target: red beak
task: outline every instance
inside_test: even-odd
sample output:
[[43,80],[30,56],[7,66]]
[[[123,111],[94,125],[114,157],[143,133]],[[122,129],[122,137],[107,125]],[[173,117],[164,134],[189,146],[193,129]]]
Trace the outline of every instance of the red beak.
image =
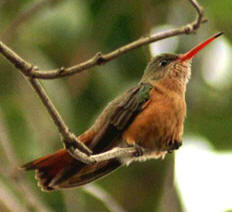
[[179,60],[183,61],[192,59],[198,52],[214,40],[218,37],[222,35],[223,33],[224,32],[220,32],[216,34],[205,41],[201,43],[186,53],[180,56],[179,59]]

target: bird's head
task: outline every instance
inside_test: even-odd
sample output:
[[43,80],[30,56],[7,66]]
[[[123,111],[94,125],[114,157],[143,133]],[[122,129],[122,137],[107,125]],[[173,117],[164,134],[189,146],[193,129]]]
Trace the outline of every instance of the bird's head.
[[164,83],[169,82],[170,82],[169,79],[171,79],[171,82],[177,83],[181,85],[185,86],[189,79],[191,74],[191,63],[192,59],[197,53],[211,42],[222,34],[221,32],[220,32],[195,47],[186,53],[184,54],[175,54],[165,53],[157,56],[153,58],[152,59],[148,64],[144,72],[141,82],[148,82],[152,84],[157,83],[157,81],[164,82]]

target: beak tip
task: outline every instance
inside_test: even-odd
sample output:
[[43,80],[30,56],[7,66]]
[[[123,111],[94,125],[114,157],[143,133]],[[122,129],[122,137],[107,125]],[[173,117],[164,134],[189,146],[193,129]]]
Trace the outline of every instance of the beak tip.
[[198,52],[214,40],[218,37],[222,35],[223,33],[224,32],[219,32],[217,33],[197,46],[195,47],[191,50],[179,57],[179,59],[183,61],[186,60],[193,58]]
[[215,34],[214,38],[216,38],[224,34],[224,32],[222,31],[220,32],[219,32],[216,34]]

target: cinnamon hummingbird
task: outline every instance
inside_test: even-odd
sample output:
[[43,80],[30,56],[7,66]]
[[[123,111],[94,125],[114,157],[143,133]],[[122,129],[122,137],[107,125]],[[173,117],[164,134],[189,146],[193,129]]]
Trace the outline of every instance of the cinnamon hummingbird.
[[94,124],[86,131],[77,138],[92,150],[93,154],[103,153],[118,147],[125,148],[123,147],[135,146],[143,150],[141,154],[136,154],[129,157],[118,157],[103,161],[90,164],[86,164],[73,157],[66,149],[62,149],[54,153],[28,163],[22,167],[26,170],[36,170],[35,176],[38,181],[38,185],[44,190],[49,191],[75,187],[89,183],[109,173],[123,165],[136,160],[142,160],[162,158],[166,155],[166,153],[179,148],[182,143],[182,137],[184,129],[184,122],[186,115],[186,105],[185,98],[186,86],[190,78],[191,72],[191,62],[193,57],[202,49],[211,42],[223,33],[218,33],[184,54],[173,54],[167,53],[159,55],[151,59],[147,66],[141,79],[138,84],[110,102],[99,116]]

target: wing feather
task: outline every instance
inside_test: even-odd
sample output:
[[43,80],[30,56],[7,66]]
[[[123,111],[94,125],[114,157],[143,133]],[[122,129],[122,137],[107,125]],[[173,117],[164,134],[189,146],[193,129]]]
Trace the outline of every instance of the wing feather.
[[135,118],[138,113],[143,109],[143,105],[149,100],[149,94],[152,87],[150,84],[139,84],[139,85],[127,91],[123,99],[122,98],[118,104],[114,104],[114,108],[112,108],[113,112],[112,112],[110,117],[106,120],[101,129],[98,131],[90,145],[94,152],[97,153],[102,152],[108,150],[114,146],[115,146],[115,142],[119,136],[121,136],[122,132],[128,127]]

